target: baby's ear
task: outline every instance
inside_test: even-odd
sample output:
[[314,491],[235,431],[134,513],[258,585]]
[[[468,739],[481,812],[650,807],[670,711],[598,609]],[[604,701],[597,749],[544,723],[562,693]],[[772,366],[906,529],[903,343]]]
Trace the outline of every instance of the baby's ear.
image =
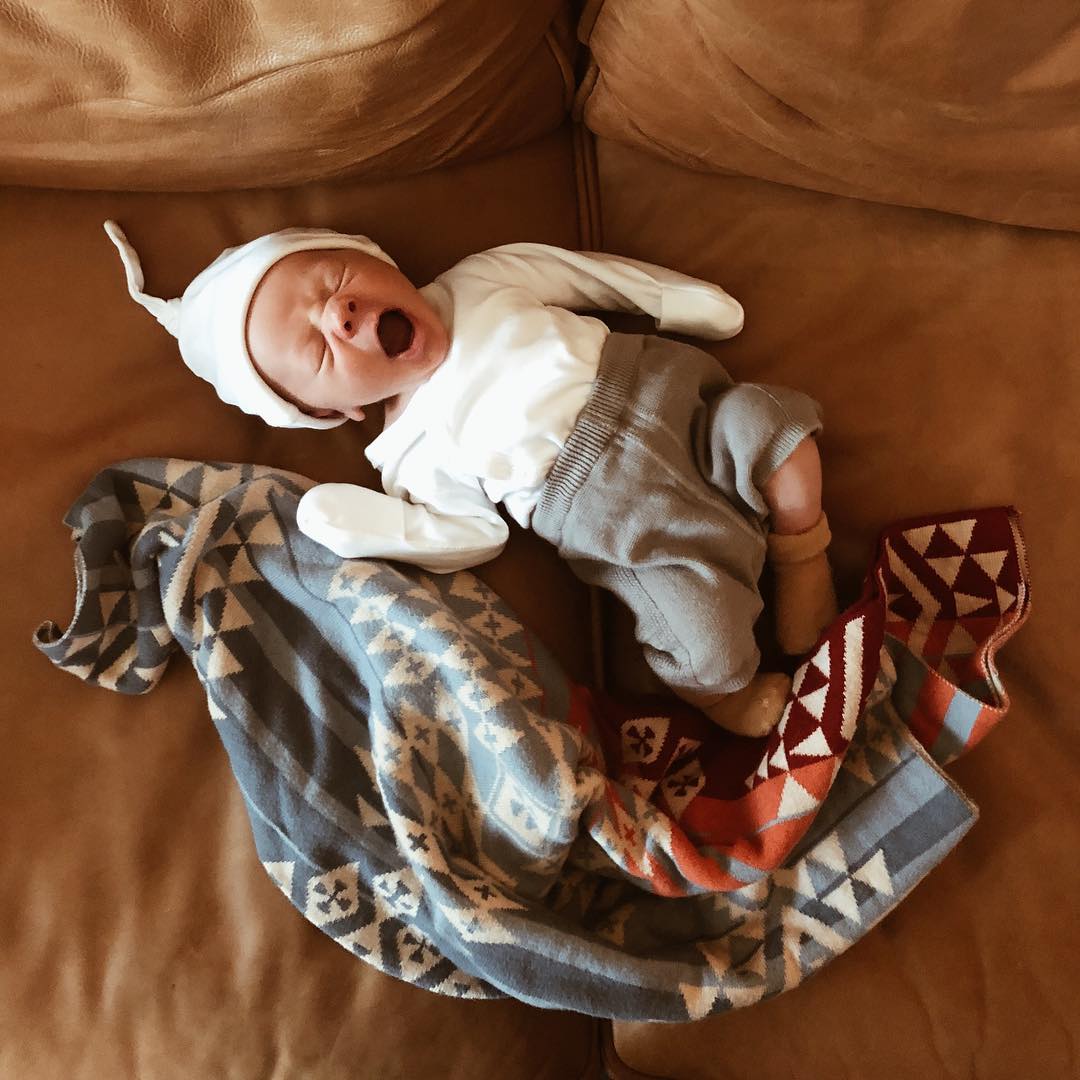
[[340,412],[334,412],[329,415],[340,416],[344,415],[347,419],[351,419],[359,422],[364,420],[366,415],[364,409],[358,406],[354,406],[345,410],[344,413]]

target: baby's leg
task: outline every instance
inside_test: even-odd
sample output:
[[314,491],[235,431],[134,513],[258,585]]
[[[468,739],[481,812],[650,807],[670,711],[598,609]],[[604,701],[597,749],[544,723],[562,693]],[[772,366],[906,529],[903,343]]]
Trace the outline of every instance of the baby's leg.
[[726,386],[711,403],[709,457],[702,462],[704,475],[748,518],[758,521],[767,534],[767,557],[777,573],[775,599],[777,638],[785,652],[796,655],[808,650],[835,614],[835,596],[825,552],[830,536],[821,503],[822,485],[821,464],[814,435],[821,429],[820,407],[809,396],[790,388],[744,383]]
[[808,436],[802,440],[791,454],[762,484],[762,493],[770,514],[770,528],[773,533],[788,534],[802,533],[816,525],[822,514],[822,475],[820,458],[814,436]]
[[814,437],[806,437],[762,485],[762,493],[769,510],[771,531],[767,539],[769,560],[775,573],[775,622],[778,642],[786,653],[796,655],[809,651],[822,631],[837,614],[837,602],[826,552],[831,536],[821,503],[822,476],[820,458]]

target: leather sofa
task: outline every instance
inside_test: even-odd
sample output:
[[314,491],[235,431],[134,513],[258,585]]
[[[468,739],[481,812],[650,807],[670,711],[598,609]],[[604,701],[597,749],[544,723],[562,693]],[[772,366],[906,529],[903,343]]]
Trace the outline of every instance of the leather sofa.
[[[0,1076],[32,1080],[55,1077],[514,1077],[997,1078],[1075,1076],[1078,1062],[1079,730],[1071,676],[1078,639],[1074,558],[1080,547],[1080,185],[1080,32],[1074,10],[1060,0],[1032,8],[983,0],[914,4],[613,0],[600,3],[399,0],[349,5],[195,1],[180,5],[0,0],[0,304],[5,374],[1,429],[8,516],[3,534],[4,754]],[[172,297],[224,246],[288,224],[322,225],[374,235],[420,283],[469,252],[516,239],[622,252],[720,282],[745,305],[747,328],[723,353],[735,375],[805,387],[824,403],[826,496],[840,598],[854,599],[878,529],[895,518],[1010,503],[1021,510],[1034,576],[1035,616],[1000,656],[1013,711],[1001,730],[951,770],[983,815],[965,841],[880,927],[795,992],[689,1025],[614,1024],[510,1001],[477,1004],[438,997],[367,968],[299,918],[258,866],[243,806],[191,669],[178,661],[149,698],[121,698],[60,675],[30,645],[35,625],[71,611],[73,583],[64,511],[100,466],[134,456],[257,461],[325,480],[375,482],[360,453],[370,424],[327,432],[273,431],[223,405],[177,361],[174,343],[130,301],[101,221],[119,219],[141,253],[151,291]],[[614,686],[633,686],[625,629],[610,611],[594,627],[589,597],[539,540],[515,530],[508,550],[481,572],[540,634],[574,677],[587,682],[602,664]]]

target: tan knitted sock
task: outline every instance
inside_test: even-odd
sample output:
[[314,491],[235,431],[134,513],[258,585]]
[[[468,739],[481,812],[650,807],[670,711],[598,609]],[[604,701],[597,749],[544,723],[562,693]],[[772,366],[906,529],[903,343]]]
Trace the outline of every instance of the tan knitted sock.
[[769,560],[775,575],[775,623],[777,640],[784,652],[790,655],[802,655],[813,647],[821,633],[837,615],[837,603],[831,571],[826,552],[831,536],[826,517],[823,513],[817,523],[803,533],[791,534],[770,533],[767,538]]
[[743,690],[726,695],[716,702],[701,708],[713,722],[727,730],[739,735],[758,737],[768,734],[779,721],[789,695],[792,683],[789,677],[781,673],[757,673]]

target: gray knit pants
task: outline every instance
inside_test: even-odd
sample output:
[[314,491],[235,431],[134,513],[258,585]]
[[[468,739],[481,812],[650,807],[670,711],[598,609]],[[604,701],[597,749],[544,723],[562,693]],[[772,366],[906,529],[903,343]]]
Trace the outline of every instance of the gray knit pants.
[[786,388],[733,382],[717,359],[695,347],[654,336],[611,334],[605,344],[596,384],[546,482],[532,518],[532,529],[553,544],[580,579],[610,591],[630,608],[648,665],[677,695],[702,707],[746,685],[761,661],[752,629],[763,605],[756,585],[764,564],[767,508],[760,488],[805,437],[822,429],[820,405],[803,393]]

